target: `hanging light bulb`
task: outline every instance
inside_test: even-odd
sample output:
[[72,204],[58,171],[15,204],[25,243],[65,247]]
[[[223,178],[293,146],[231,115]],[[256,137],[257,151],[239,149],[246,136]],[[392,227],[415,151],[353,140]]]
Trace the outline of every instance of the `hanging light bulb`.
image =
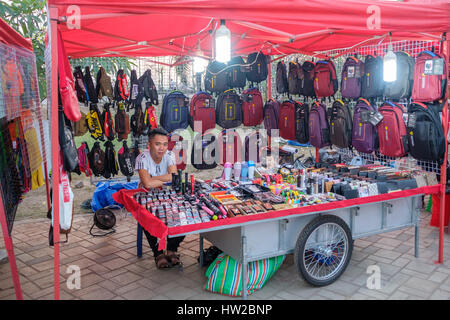
[[220,62],[227,63],[231,58],[231,33],[229,29],[225,25],[225,20],[222,19],[220,27],[216,30],[215,37],[215,46],[216,46],[215,50],[216,54],[215,55],[215,59]]
[[392,43],[388,45],[388,51],[384,57],[383,62],[383,80],[386,82],[392,82],[396,81],[397,71],[397,57],[393,51]]
[[202,58],[203,54],[203,53],[200,46],[200,40],[199,38],[197,48],[196,55],[193,60],[194,60],[193,65],[194,69],[194,73],[203,73],[207,66],[208,62],[206,59]]

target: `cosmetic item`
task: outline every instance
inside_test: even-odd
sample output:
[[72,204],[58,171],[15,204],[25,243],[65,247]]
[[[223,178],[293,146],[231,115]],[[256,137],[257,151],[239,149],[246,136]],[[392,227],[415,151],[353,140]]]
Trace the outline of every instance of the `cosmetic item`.
[[254,161],[248,161],[248,178],[251,182],[254,179],[255,165]]
[[234,171],[233,169],[234,176],[234,180],[238,181],[240,180],[241,170],[241,164],[240,162],[236,162],[235,164],[234,162]]
[[246,162],[242,162],[241,165],[241,179],[242,181],[246,181],[248,178],[248,163]]
[[229,181],[231,179],[232,165],[230,162],[226,162],[224,165],[224,169],[222,177],[223,180]]

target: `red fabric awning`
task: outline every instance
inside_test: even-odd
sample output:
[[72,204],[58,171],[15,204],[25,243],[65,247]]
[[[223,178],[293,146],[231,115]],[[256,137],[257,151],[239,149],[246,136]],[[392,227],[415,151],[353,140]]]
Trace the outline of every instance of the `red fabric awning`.
[[0,17],[0,42],[5,44],[12,45],[13,45],[24,48],[28,50],[33,51],[33,48],[31,39],[27,38],[25,38],[17,32],[11,27],[3,20]]
[[[73,28],[64,23],[59,25],[62,32],[68,54],[75,58],[90,56],[138,56],[193,55],[197,49],[197,44],[200,40],[203,54],[210,57],[212,39],[209,32],[218,24],[219,19],[226,19],[226,24],[232,33],[232,48],[234,54],[244,54],[263,48],[266,53],[275,54],[288,54],[298,52],[310,53],[337,48],[347,48],[360,43],[371,44],[379,43],[391,31],[393,40],[435,40],[441,37],[443,32],[450,30],[450,2],[441,0],[406,0],[402,2],[384,1],[365,1],[343,0],[331,2],[327,0],[255,0],[251,1],[233,0],[170,0],[160,1],[138,0],[125,1],[113,0],[49,0],[49,6],[58,8],[61,21],[72,23],[77,28]],[[78,21],[76,13],[81,14]]]

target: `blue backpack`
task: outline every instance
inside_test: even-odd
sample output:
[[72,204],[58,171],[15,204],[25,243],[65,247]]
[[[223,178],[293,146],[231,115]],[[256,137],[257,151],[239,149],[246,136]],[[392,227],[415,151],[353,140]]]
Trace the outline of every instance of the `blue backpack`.
[[178,91],[173,91],[164,97],[162,109],[160,119],[160,124],[166,131],[171,132],[175,131],[177,129],[187,129],[189,122],[189,100],[182,92]]

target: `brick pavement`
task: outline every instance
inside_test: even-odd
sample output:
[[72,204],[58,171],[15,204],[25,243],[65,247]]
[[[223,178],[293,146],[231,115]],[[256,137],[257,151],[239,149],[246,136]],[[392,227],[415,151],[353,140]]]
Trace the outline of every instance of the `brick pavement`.
[[[145,241],[143,258],[136,258],[136,222],[131,216],[119,215],[117,223],[116,234],[101,238],[95,238],[89,235],[89,229],[92,222],[91,215],[77,215],[74,219],[72,232],[69,236],[69,242],[61,245],[61,299],[112,299],[116,300],[129,299],[159,299],[200,300],[221,299],[240,300],[208,292],[203,289],[206,281],[204,274],[206,269],[199,266],[196,260],[198,253],[198,235],[188,235],[181,246],[180,251],[184,266],[183,270],[157,270],[149,248]],[[358,300],[375,299],[450,299],[450,235],[445,234],[445,260],[442,265],[434,264],[438,251],[438,229],[429,227],[430,214],[422,212],[419,259],[414,257],[414,228],[410,228],[362,239],[355,241],[353,255],[347,270],[336,282],[326,287],[316,288],[310,286],[298,276],[293,260],[293,255],[288,255],[281,268],[262,290],[254,292],[248,299],[354,299]],[[48,247],[48,233],[49,221],[45,219],[16,221],[13,231],[13,239],[24,299],[53,299],[53,249]],[[0,264],[0,299],[15,299],[15,294],[8,264]],[[66,286],[67,268],[71,265],[79,265],[81,272],[81,288],[71,290]],[[379,265],[381,272],[381,290],[371,290],[366,287],[369,274],[365,272],[370,265]],[[5,245],[0,236],[0,249]]]

